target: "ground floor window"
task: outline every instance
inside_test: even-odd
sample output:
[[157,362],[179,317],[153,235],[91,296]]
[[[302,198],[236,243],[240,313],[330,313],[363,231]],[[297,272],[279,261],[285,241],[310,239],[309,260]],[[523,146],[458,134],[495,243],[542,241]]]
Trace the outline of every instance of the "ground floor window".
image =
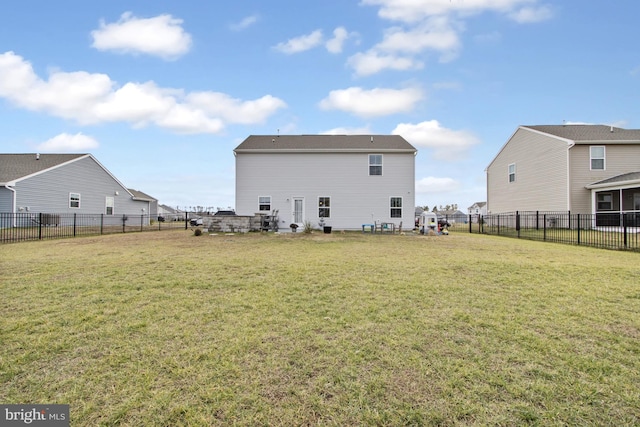
[[608,193],[598,193],[597,196],[597,211],[613,210],[613,200],[612,193],[606,192]]
[[114,213],[114,197],[106,197],[106,201],[105,203],[106,207],[105,214],[108,215],[113,215]]
[[270,211],[271,209],[271,196],[260,196],[259,199],[259,210],[262,211]]
[[390,202],[390,217],[393,218],[402,218],[402,197],[391,197]]
[[330,218],[330,207],[331,209],[330,202],[330,197],[319,197],[318,200],[318,214],[319,218]]
[[80,201],[81,197],[80,193],[69,193],[69,207],[72,208],[80,208]]

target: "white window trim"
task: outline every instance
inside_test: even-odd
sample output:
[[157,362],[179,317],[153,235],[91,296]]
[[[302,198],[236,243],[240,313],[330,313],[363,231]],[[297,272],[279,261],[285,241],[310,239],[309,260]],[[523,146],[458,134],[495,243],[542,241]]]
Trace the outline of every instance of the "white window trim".
[[[318,196],[317,203],[318,211],[321,209],[327,209],[329,213],[329,215],[328,216],[324,216],[324,218],[331,218],[331,196]],[[329,205],[328,207],[320,206],[320,199],[323,198],[329,199]]]
[[[517,177],[516,174],[516,163],[512,163],[508,165],[508,181],[509,183],[516,182]],[[513,172],[511,172],[511,168],[513,165]],[[511,175],[513,175],[513,180],[511,180]]]
[[[602,171],[606,170],[606,146],[590,146],[589,148],[590,160],[589,162],[590,170]],[[593,147],[594,148],[602,148],[603,152],[603,157],[601,158],[597,157],[593,157],[592,152]],[[598,159],[602,159],[603,163],[603,168],[601,169],[593,169],[593,160],[600,160]]]
[[[271,212],[272,202],[272,196],[268,195],[263,195],[265,196],[259,196],[258,199],[258,205],[259,209],[258,209],[260,212],[265,211]],[[261,203],[260,200],[262,198],[269,198],[269,203],[268,201],[269,207],[269,209],[265,210],[261,210],[260,208],[262,204],[267,204],[265,203]]]
[[[81,205],[81,193],[70,192],[69,194],[68,203],[70,209],[80,209]],[[78,206],[72,206],[72,195],[77,195],[77,198]]]
[[[394,219],[402,218],[404,213],[403,211],[404,207],[404,201],[402,196],[393,196],[389,198],[389,218]],[[400,216],[396,217],[392,216],[391,213],[392,209],[396,209],[400,210]],[[396,207],[392,206],[392,200],[394,199],[400,199],[400,207]]]
[[[384,164],[383,154],[379,153],[370,153],[367,158],[368,158],[368,175],[371,176],[383,176],[384,172],[383,162]],[[378,175],[372,175],[371,172],[371,166],[379,166],[381,169],[381,173]],[[380,156],[380,164],[372,164],[371,161],[371,156]]]
[[[115,197],[111,196],[106,196],[105,199],[105,215],[107,215],[111,216],[115,215]],[[109,207],[113,208],[112,209],[112,213],[110,215],[107,211]],[[113,201],[111,206],[109,206],[109,200]]]

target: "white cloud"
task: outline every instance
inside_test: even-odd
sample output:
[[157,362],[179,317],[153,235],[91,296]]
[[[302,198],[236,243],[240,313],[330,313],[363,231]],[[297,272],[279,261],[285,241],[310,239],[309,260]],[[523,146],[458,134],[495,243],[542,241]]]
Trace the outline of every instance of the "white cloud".
[[414,146],[428,148],[434,150],[434,157],[444,160],[457,160],[463,152],[480,141],[470,132],[462,130],[453,130],[442,127],[437,120],[431,120],[422,122],[417,124],[403,123],[400,124],[390,133],[402,136]]
[[[422,63],[418,56],[430,51],[439,53],[439,62],[448,62],[458,57],[462,47],[460,33],[465,29],[465,21],[472,16],[485,12],[492,12],[502,14],[520,23],[537,22],[551,18],[553,14],[552,9],[546,5],[538,6],[536,0],[361,0],[360,4],[366,6],[376,6],[380,17],[399,24],[384,31],[382,41],[364,53],[356,54],[349,59],[348,64],[355,69],[357,75],[370,75],[387,69],[400,70],[409,70],[422,67]],[[478,38],[477,41],[495,41],[496,33],[489,39]],[[391,59],[400,58],[403,62],[398,65]]]
[[54,116],[72,120],[85,125],[109,122],[126,122],[135,127],[154,125],[181,133],[216,133],[221,131],[227,123],[251,124],[263,122],[278,110],[287,107],[283,100],[269,95],[253,100],[243,101],[218,92],[202,92],[186,93],[182,90],[158,87],[154,82],[138,83],[129,82],[119,86],[104,74],[91,74],[83,71],[69,73],[58,71],[51,73],[48,80],[41,80],[35,73],[30,63],[11,51],[0,55],[0,97],[28,110],[44,112]]
[[553,12],[549,6],[544,5],[537,7],[525,7],[510,14],[510,18],[519,23],[535,23],[544,21],[548,20],[553,17]]
[[41,152],[54,152],[58,153],[69,152],[86,152],[98,148],[99,144],[95,139],[89,136],[79,133],[72,135],[66,133],[62,133],[38,145],[37,150]]
[[343,27],[337,27],[333,32],[334,37],[326,42],[325,45],[327,49],[330,53],[341,53],[343,49],[343,44],[351,37],[357,37],[356,33],[350,33]]
[[487,11],[491,11],[501,13],[508,13],[520,6],[534,3],[538,0],[452,0],[448,1],[444,0],[361,0],[361,4],[375,6],[379,6],[378,15],[385,19],[409,23],[419,22],[428,17],[442,15],[457,14],[461,16],[467,16]]
[[458,190],[461,186],[460,182],[452,178],[446,177],[433,177],[429,176],[416,181],[415,185],[416,189],[416,193],[421,194],[439,193],[446,192],[450,192]]
[[259,18],[259,16],[254,14],[246,17],[241,20],[240,22],[231,24],[230,29],[234,31],[241,31],[253,25],[258,22]]
[[366,135],[372,133],[370,128],[367,125],[366,127],[354,128],[343,127],[339,127],[327,130],[319,133],[325,135]]
[[323,43],[323,35],[321,30],[316,30],[309,34],[290,39],[286,42],[279,43],[278,45],[274,46],[274,49],[286,54],[293,54],[309,50]]
[[211,115],[222,118],[228,122],[232,123],[249,124],[262,123],[271,115],[279,109],[286,107],[286,103],[278,98],[268,95],[252,101],[244,101],[233,98],[223,93],[213,92],[195,92],[188,95],[186,98],[189,104],[201,109]]
[[366,76],[375,74],[386,69],[398,70],[402,71],[404,70],[419,69],[423,68],[423,63],[410,57],[402,57],[390,54],[383,54],[374,50],[363,53],[358,53],[352,56],[347,60],[347,64],[353,68],[356,76]]
[[123,13],[117,23],[110,23],[100,22],[100,28],[91,32],[93,39],[92,47],[102,51],[114,51],[119,53],[140,54],[147,54],[169,60],[176,59],[189,51],[192,43],[191,36],[181,28],[182,20],[174,18],[170,15],[162,15],[151,18],[137,18],[130,12]]
[[376,45],[376,49],[391,52],[400,52],[416,54],[428,49],[443,52],[457,51],[460,47],[460,43],[458,35],[452,26],[450,21],[445,17],[438,17],[429,19],[420,25],[411,28],[410,30],[406,30],[401,27],[393,27],[386,30],[382,42]]
[[376,88],[371,90],[365,90],[359,87],[352,87],[347,89],[331,91],[328,97],[322,100],[319,105],[322,110],[339,110],[363,117],[374,117],[406,112],[410,111],[414,108],[415,104],[423,98],[422,92],[419,88],[393,89]]

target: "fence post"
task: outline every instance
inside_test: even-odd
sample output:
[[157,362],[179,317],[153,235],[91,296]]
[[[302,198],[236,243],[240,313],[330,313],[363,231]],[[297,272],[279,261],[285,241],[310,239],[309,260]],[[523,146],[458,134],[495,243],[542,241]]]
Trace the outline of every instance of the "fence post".
[[39,230],[38,235],[38,239],[41,240],[42,240],[42,214],[41,211],[38,215],[38,228]]
[[122,229],[123,231],[121,232],[125,233],[125,225],[127,218],[125,214],[123,214],[122,219]]
[[516,211],[516,229],[518,238],[520,238],[520,216],[519,211]]
[[469,232],[471,235],[472,231],[472,216],[473,215],[469,214]]
[[568,228],[570,231],[572,227],[571,226],[571,214],[569,210],[568,213]]
[[536,211],[536,230],[539,230],[539,211]]
[[580,245],[580,223],[581,225],[580,219],[580,215],[578,212],[577,217],[577,244]]
[[73,215],[73,236],[76,237],[76,229],[77,215],[75,212]]
[[188,228],[189,219],[188,216],[188,212],[185,211],[185,230],[189,229]]
[[104,214],[101,214],[100,217],[100,235],[103,235],[104,216]]
[[546,216],[546,214],[543,214],[543,241],[546,241],[547,223]]

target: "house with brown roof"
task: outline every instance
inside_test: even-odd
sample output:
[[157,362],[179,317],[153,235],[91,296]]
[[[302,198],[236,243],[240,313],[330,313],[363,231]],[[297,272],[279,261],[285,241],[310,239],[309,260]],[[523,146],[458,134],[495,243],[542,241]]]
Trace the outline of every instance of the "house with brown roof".
[[233,150],[236,160],[236,211],[239,215],[268,214],[278,210],[278,224],[280,229],[288,230],[291,223],[302,227],[309,221],[316,229],[320,222],[340,230],[361,229],[364,224],[390,224],[412,228],[414,223],[415,189],[415,157],[417,150],[402,137],[395,135],[251,135]]
[[501,213],[519,211],[569,212],[574,213],[597,214],[598,225],[618,225],[623,214],[640,214],[640,129],[630,129],[601,125],[554,125],[520,126],[504,145],[486,169],[487,183],[487,213]]
[[[115,223],[120,223],[123,215],[138,215],[148,213],[151,202],[149,195],[134,194],[90,154],[31,154],[0,154],[0,214],[32,213],[71,214],[103,214],[107,224],[112,217]],[[15,223],[15,216],[6,215]]]

